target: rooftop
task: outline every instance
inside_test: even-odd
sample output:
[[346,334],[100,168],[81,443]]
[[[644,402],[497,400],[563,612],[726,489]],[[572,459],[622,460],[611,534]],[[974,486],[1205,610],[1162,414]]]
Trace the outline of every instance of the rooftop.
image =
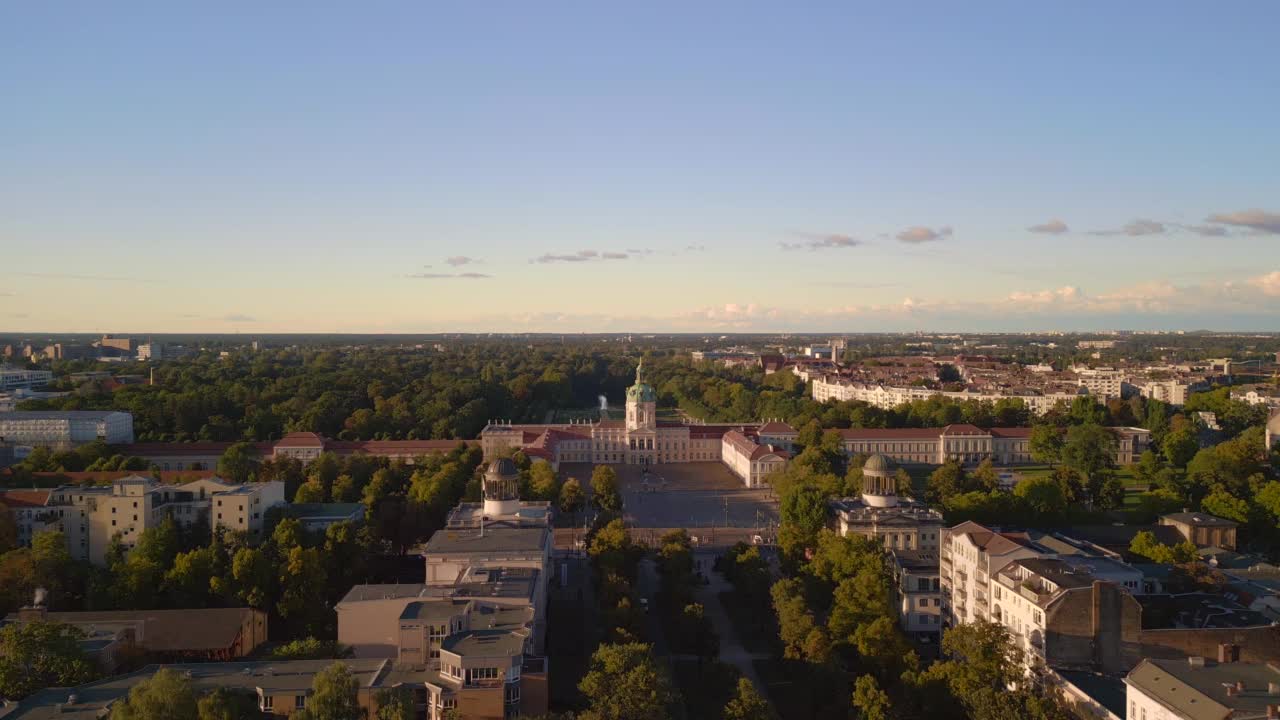
[[127,415],[128,413],[121,411],[75,410],[62,411],[47,410],[43,411],[12,411],[0,412],[0,421],[15,420],[104,420],[113,415]]
[[1241,662],[1221,663],[1206,660],[1199,667],[1199,659],[1182,660],[1143,659],[1124,680],[1127,684],[1138,689],[1188,720],[1221,720],[1229,716],[1243,720],[1267,717],[1267,706],[1280,704],[1280,697],[1268,691],[1272,683],[1280,683],[1280,673],[1273,665]]
[[446,529],[435,532],[423,548],[424,554],[443,554],[541,551],[545,549],[549,534],[545,527],[525,528],[494,527],[483,529]]
[[1208,527],[1218,527],[1231,528],[1238,527],[1238,523],[1227,519],[1200,512],[1184,512],[1182,513],[1174,513],[1161,516],[1162,521],[1166,520],[1175,522]]
[[[199,609],[95,611],[81,612],[48,612],[47,620],[80,626],[143,625],[140,640],[150,652],[170,652],[223,649],[232,646],[236,641],[248,616],[256,611],[249,608],[205,608]],[[9,622],[20,622],[16,613],[4,618]]]
[[[113,703],[126,696],[131,688],[154,675],[162,667],[186,674],[199,693],[219,687],[253,690],[260,688],[272,694],[284,694],[294,690],[303,693],[311,688],[315,675],[334,661],[330,660],[304,660],[281,662],[252,662],[152,665],[130,674],[117,676],[73,688],[52,688],[40,691],[21,701],[15,710],[4,716],[4,720],[98,720],[105,717]],[[390,662],[384,658],[354,659],[341,661],[349,667],[362,688],[390,687]],[[430,671],[397,670],[398,682],[422,682],[436,674]],[[76,699],[75,703],[67,702],[73,694]]]

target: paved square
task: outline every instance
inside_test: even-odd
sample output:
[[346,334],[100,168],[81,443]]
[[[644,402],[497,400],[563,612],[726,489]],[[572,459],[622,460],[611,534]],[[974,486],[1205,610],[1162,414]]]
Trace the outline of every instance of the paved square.
[[[633,528],[697,528],[720,527],[754,528],[776,526],[778,519],[778,505],[768,489],[749,489],[720,462],[704,462],[647,466],[647,472],[641,466],[611,465],[618,474],[624,501],[625,521]],[[560,469],[561,478],[575,477],[585,485],[591,476],[592,464],[563,464]]]

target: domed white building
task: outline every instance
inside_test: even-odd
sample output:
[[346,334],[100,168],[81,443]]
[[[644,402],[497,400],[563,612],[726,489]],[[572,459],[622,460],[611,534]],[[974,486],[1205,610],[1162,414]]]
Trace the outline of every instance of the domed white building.
[[889,550],[938,550],[943,519],[940,513],[913,499],[899,496],[897,488],[896,467],[892,460],[882,454],[874,454],[865,461],[862,469],[863,481],[862,494],[858,497],[847,497],[832,501],[838,532],[842,535],[856,534],[876,538]]

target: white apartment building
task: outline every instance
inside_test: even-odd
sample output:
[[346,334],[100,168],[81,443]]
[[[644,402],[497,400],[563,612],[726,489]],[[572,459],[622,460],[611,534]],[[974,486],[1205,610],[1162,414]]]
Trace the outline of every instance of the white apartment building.
[[894,586],[902,630],[915,638],[933,642],[939,639],[942,627],[941,592],[938,571],[938,554],[936,549],[924,550],[905,550],[898,549],[890,551],[894,576]]
[[51,371],[41,370],[29,370],[22,368],[16,368],[8,366],[0,366],[0,391],[6,391],[20,389],[31,389],[48,385],[52,380],[53,375]]
[[1280,667],[1273,663],[1219,662],[1195,656],[1183,659],[1144,659],[1125,676],[1127,720],[1135,720],[1273,720],[1280,717]]
[[1121,397],[1125,375],[1123,371],[1112,368],[1099,368],[1077,367],[1072,369],[1077,376],[1077,381],[1080,386],[1086,388],[1090,394],[1104,401],[1108,399]]
[[1018,559],[1039,557],[1041,553],[1024,534],[1004,533],[994,531],[972,522],[967,522],[944,531],[940,557],[940,583],[943,595],[943,616],[946,627],[991,619],[991,578],[1006,565]]
[[947,530],[940,558],[943,624],[947,627],[980,621],[1000,622],[1025,652],[1029,661],[1074,666],[1090,665],[1113,673],[1130,668],[1137,659],[1133,656],[1141,626],[1141,609],[1133,595],[1141,590],[1143,574],[1136,569],[1113,559],[1083,554],[1080,549],[1046,536],[1044,545],[1034,541],[1029,533],[1001,533],[969,521]]
[[1149,381],[1138,386],[1140,394],[1144,397],[1179,406],[1184,405],[1191,390],[1191,384],[1177,380],[1165,380],[1161,381]]
[[902,404],[918,400],[926,400],[934,396],[960,401],[970,400],[993,403],[1003,399],[1019,399],[1034,415],[1042,415],[1050,411],[1060,402],[1071,403],[1079,393],[1057,392],[1038,394],[1016,394],[986,393],[970,391],[942,391],[919,387],[901,387],[853,382],[833,375],[814,376],[812,384],[812,397],[819,402],[834,401],[860,401],[885,409],[891,409]]
[[114,411],[15,411],[0,413],[0,440],[20,446],[41,447],[64,450],[100,440],[111,445],[132,443],[134,438],[132,414],[126,412]]

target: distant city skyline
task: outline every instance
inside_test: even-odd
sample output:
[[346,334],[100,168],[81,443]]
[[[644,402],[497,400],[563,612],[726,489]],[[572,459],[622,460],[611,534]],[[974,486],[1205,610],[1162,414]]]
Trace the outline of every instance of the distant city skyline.
[[1160,329],[1277,330],[1280,318],[1280,94],[1271,91],[1279,5],[1258,0],[1224,7],[1190,3],[980,4],[699,4],[462,6],[397,3],[330,8],[282,4],[77,6],[17,5],[0,9],[0,159],[0,332],[369,332],[803,332]]

